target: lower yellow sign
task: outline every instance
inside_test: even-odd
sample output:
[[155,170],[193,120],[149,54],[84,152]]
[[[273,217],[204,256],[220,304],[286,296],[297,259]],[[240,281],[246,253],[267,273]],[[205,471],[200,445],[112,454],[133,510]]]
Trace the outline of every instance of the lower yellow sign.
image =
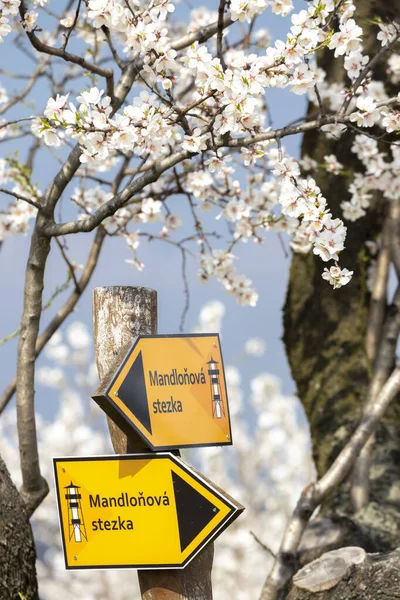
[[56,487],[66,569],[99,568],[138,568],[142,569],[183,568],[213,539],[245,509],[177,457],[168,453],[98,457],[54,458]]

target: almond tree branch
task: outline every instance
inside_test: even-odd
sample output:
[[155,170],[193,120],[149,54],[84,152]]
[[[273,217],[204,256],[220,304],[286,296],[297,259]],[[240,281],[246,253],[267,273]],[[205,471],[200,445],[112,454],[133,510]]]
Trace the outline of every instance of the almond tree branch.
[[[375,360],[373,375],[368,390],[366,402],[363,410],[363,414],[368,409],[381,390],[393,369],[395,362],[396,349],[400,331],[400,287],[399,285],[393,298],[393,302],[388,308],[379,346]],[[356,512],[368,504],[369,494],[369,475],[375,441],[375,435],[372,435],[362,450],[355,464],[353,472],[351,491],[351,499],[354,510]]]
[[30,116],[32,117],[25,117],[21,118],[11,121],[7,121],[3,123],[0,124],[0,129],[2,129],[21,122],[26,121],[30,121],[34,119],[36,117]]
[[[317,119],[311,120],[296,126],[288,126],[272,131],[263,132],[252,136],[232,140],[226,145],[233,148],[249,146],[255,143],[273,139],[279,139],[291,135],[295,135],[299,133],[305,133],[320,128],[325,125],[332,124],[348,124],[350,121],[350,115],[345,115],[341,116],[337,113],[337,114],[321,116]],[[395,96],[384,102],[377,103],[377,108],[385,106],[389,106],[400,102],[397,96]]]
[[351,89],[351,93],[347,96],[342,106],[339,111],[341,115],[345,114],[348,108],[358,89],[368,74],[371,70],[387,52],[391,50],[400,38],[400,32],[398,32],[393,41],[380,49],[369,62],[352,85]]
[[[373,375],[369,386],[364,410],[367,408],[380,391],[391,372],[395,362],[396,347],[400,331],[400,286],[395,293],[392,304],[388,309],[385,320],[387,290],[389,274],[390,260],[394,263],[396,271],[396,243],[399,244],[398,234],[399,202],[394,201],[390,203],[388,216],[385,221],[382,236],[382,246],[378,259],[374,286],[371,301],[366,343],[367,354],[373,366]],[[370,470],[375,442],[374,434],[368,441],[359,456],[354,467],[350,494],[353,507],[355,512],[368,505],[369,493]],[[400,275],[399,269],[398,280]]]
[[[382,243],[378,258],[374,284],[370,303],[366,339],[366,350],[367,356],[374,370],[373,376],[368,388],[367,397],[363,410],[367,407],[372,398],[376,397],[386,380],[393,366],[394,354],[390,357],[387,364],[382,365],[382,353],[386,354],[386,340],[382,333],[387,305],[387,292],[390,262],[390,219],[386,217],[382,235]],[[372,435],[360,453],[354,466],[350,494],[352,505],[355,512],[368,504],[369,492],[369,481],[370,469],[375,441],[375,435]],[[374,368],[377,360],[380,364],[379,369]]]
[[219,4],[218,13],[218,20],[217,43],[217,55],[220,61],[223,71],[225,71],[227,67],[224,59],[223,52],[223,48],[222,46],[223,42],[224,20],[224,13],[226,4],[226,0],[220,0]]
[[[150,169],[131,183],[120,193],[104,204],[88,218],[59,224],[51,223],[45,223],[42,233],[46,236],[57,236],[91,231],[106,218],[113,215],[116,211],[127,203],[132,196],[143,190],[146,186],[155,181],[166,171],[187,159],[194,157],[197,153],[181,150],[153,164]],[[350,115],[344,116],[340,120],[336,114],[328,116],[321,116],[317,119],[295,126],[290,126],[248,137],[226,141],[222,138],[215,142],[215,148],[229,147],[234,148],[249,146],[260,141],[273,140],[279,140],[284,137],[318,129],[324,125],[338,122],[345,123],[349,121]],[[397,96],[384,103],[386,105],[398,102]]]
[[391,227],[390,235],[391,255],[391,259],[395,269],[397,277],[400,282],[400,198],[397,198],[390,201],[390,229]]
[[65,40],[62,49],[65,52],[71,35],[78,22],[79,14],[82,2],[82,0],[78,0],[78,3],[74,18],[74,20],[71,26],[68,30],[68,31],[65,35]]
[[27,197],[11,191],[4,188],[0,187],[0,192],[13,197],[18,200],[21,200],[28,203],[29,204],[39,210],[41,209],[41,205]]
[[[73,310],[86,288],[96,267],[100,253],[106,234],[105,230],[102,227],[97,230],[86,264],[78,281],[78,288],[76,288],[45,329],[37,339],[35,350],[36,359],[53,335]],[[16,391],[16,376],[14,376],[0,398],[0,414],[3,412]]]
[[28,516],[32,515],[37,506],[43,501],[49,490],[47,482],[41,475],[37,443],[36,424],[34,404],[34,379],[36,354],[35,350],[42,310],[42,295],[44,284],[44,274],[47,258],[50,251],[50,238],[45,238],[40,232],[39,227],[45,216],[39,211],[36,220],[31,240],[31,244],[25,276],[24,299],[24,306],[21,321],[21,330],[18,347],[17,372],[17,425],[22,478],[21,495],[26,505]]
[[0,115],[4,114],[6,111],[19,102],[25,99],[25,98],[29,93],[32,89],[38,78],[44,73],[47,68],[49,60],[48,57],[42,57],[42,58],[34,71],[30,77],[28,82],[25,88],[20,92],[6,102],[0,106]]
[[381,243],[381,248],[378,256],[375,277],[369,310],[368,325],[366,335],[366,350],[367,356],[372,366],[373,366],[377,353],[378,346],[380,342],[386,307],[388,279],[389,278],[390,256],[390,219],[386,218],[383,229]]
[[127,186],[124,190],[105,203],[98,209],[88,217],[78,221],[67,222],[60,224],[51,224],[45,223],[42,230],[42,235],[50,237],[92,231],[96,227],[106,218],[112,215],[129,201],[131,197],[141,191],[144,187],[157,180],[163,172],[193,155],[187,151],[183,150],[159,161],[158,164]]
[[[70,53],[63,48],[57,48],[48,46],[40,41],[33,31],[31,32],[26,31],[26,34],[31,44],[38,52],[61,58],[67,62],[76,64],[89,71],[105,78],[107,83],[107,94],[113,99],[114,87],[114,72],[112,68],[101,67],[84,59],[83,57]],[[22,0],[20,6],[19,10],[22,20],[24,20],[27,9],[24,0]]]
[[[367,354],[373,366],[373,375],[368,390],[364,411],[368,408],[370,404],[380,391],[391,372],[394,366],[397,343],[400,331],[400,286],[396,291],[392,304],[387,310],[386,301],[390,262],[394,254],[394,243],[393,236],[397,236],[396,224],[398,205],[394,201],[390,206],[389,214],[385,221],[382,236],[382,246],[378,259],[373,292],[371,300],[366,342],[366,348]],[[350,494],[353,507],[355,512],[368,505],[369,493],[369,476],[375,442],[375,436],[373,435],[362,450],[354,467]]]
[[392,401],[400,391],[400,370],[398,366],[390,376],[379,394],[374,400],[366,411],[360,423],[348,442],[323,477],[318,481],[307,486],[303,491],[286,529],[280,548],[273,566],[261,592],[260,600],[278,600],[281,592],[292,576],[295,568],[298,547],[305,529],[313,513],[326,497],[339,486],[351,470],[361,450],[374,431],[385,412]]
[[80,291],[79,286],[79,284],[76,277],[75,270],[76,267],[72,264],[67,255],[65,249],[63,245],[58,238],[55,238],[56,243],[58,246],[60,250],[62,256],[67,265],[68,269],[68,274],[72,277],[74,284],[75,288],[78,292]]

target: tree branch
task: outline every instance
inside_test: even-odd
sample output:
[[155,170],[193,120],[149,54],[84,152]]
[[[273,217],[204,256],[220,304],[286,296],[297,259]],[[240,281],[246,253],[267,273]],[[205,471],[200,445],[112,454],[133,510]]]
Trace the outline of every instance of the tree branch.
[[125,188],[122,192],[116,195],[110,200],[104,204],[90,216],[84,219],[77,221],[73,221],[60,224],[44,224],[42,232],[45,235],[50,237],[91,231],[101,223],[106,218],[113,215],[116,211],[127,203],[131,197],[141,191],[144,187],[157,180],[163,172],[193,155],[187,151],[180,151],[162,160],[150,170],[142,175]]
[[22,479],[21,494],[27,507],[27,511],[30,517],[49,491],[48,484],[42,476],[40,470],[37,442],[36,425],[34,402],[34,385],[35,363],[36,356],[35,349],[42,308],[42,297],[45,267],[50,248],[50,239],[39,233],[39,223],[43,218],[40,210],[33,231],[25,278],[24,297],[24,307],[21,322],[21,333],[19,338],[17,368],[17,423]]
[[[96,267],[100,253],[106,234],[104,228],[99,228],[96,233],[85,267],[78,282],[78,289],[76,288],[42,333],[37,340],[35,350],[35,359],[39,356],[41,352],[53,335],[58,329],[73,310],[86,288]],[[0,414],[2,413],[15,393],[16,387],[16,376],[14,376],[0,398]]]
[[[143,190],[146,186],[155,181],[166,171],[185,160],[193,157],[197,154],[181,150],[153,164],[151,168],[128,186],[120,193],[104,204],[88,218],[59,224],[44,224],[43,234],[47,236],[57,236],[91,231],[106,218],[113,215],[116,211],[127,203],[132,196]],[[264,132],[255,136],[226,141],[222,139],[216,141],[215,148],[227,147],[236,148],[248,146],[261,141],[272,140],[278,140],[284,137],[318,129],[323,125],[340,122],[345,124],[350,118],[349,114],[339,120],[337,115],[323,116],[315,120],[295,126],[286,127],[272,131]],[[398,102],[397,97],[383,103],[386,104]]]
[[[70,63],[76,64],[89,71],[105,78],[107,83],[107,93],[112,99],[114,92],[114,72],[112,68],[104,68],[97,65],[86,60],[82,57],[68,52],[63,48],[57,48],[48,46],[40,41],[33,31],[31,32],[26,31],[26,34],[31,44],[38,52],[58,57]],[[22,20],[24,20],[27,9],[24,0],[22,0],[20,6],[19,10]]]
[[82,0],[78,0],[78,3],[74,18],[74,20],[71,26],[68,30],[68,31],[65,35],[65,40],[62,49],[65,52],[71,35],[78,21],[79,14],[81,6]]
[[360,452],[375,429],[390,404],[400,390],[400,368],[397,367],[387,381],[378,396],[362,418],[360,423],[348,442],[323,477],[318,481],[306,487],[302,493],[286,529],[279,552],[261,593],[260,600],[277,600],[281,592],[292,576],[296,565],[296,555],[299,544],[305,529],[314,511],[330,493],[340,485],[352,468]]
[[390,235],[391,255],[391,259],[395,268],[398,280],[400,281],[400,198],[397,198],[390,201],[390,214],[389,212],[390,220]]
[[75,289],[79,292],[80,291],[79,286],[79,284],[76,277],[75,270],[76,267],[72,264],[67,255],[65,249],[63,245],[58,238],[55,238],[56,243],[58,246],[60,250],[62,256],[67,265],[69,274],[72,278],[74,282]]
[[[379,340],[380,344],[375,357],[373,375],[368,388],[367,398],[363,410],[363,415],[368,410],[383,387],[393,369],[395,362],[396,349],[400,331],[400,285],[396,291],[391,305],[388,309],[384,326]],[[367,505],[369,496],[369,475],[375,441],[375,436],[372,435],[360,453],[354,467],[350,494],[353,507],[356,512]]]
[[13,197],[18,200],[21,200],[28,203],[29,204],[39,210],[41,209],[41,205],[38,203],[28,198],[27,197],[11,191],[4,188],[0,187],[0,192]]
[[217,42],[217,55],[220,61],[223,71],[225,71],[227,67],[224,58],[222,45],[223,41],[224,21],[224,12],[226,4],[226,0],[220,0],[219,4],[218,13],[218,19]]
[[383,229],[381,241],[381,247],[377,261],[377,266],[369,310],[368,325],[366,335],[366,350],[369,361],[373,365],[377,354],[377,350],[381,339],[382,328],[385,315],[390,262],[390,220],[386,218]]
[[21,122],[26,121],[30,121],[34,119],[36,117],[30,116],[32,117],[25,117],[21,118],[11,121],[7,121],[3,123],[0,124],[0,129],[2,129]]
[[38,78],[44,73],[48,65],[48,57],[43,57],[30,77],[28,82],[25,88],[21,92],[17,94],[12,98],[0,106],[0,115],[4,114],[7,110],[16,104],[24,99],[29,93],[33,87]]
[[362,71],[356,80],[352,85],[351,90],[351,94],[348,95],[339,111],[340,116],[341,115],[345,114],[348,108],[358,89],[364,80],[370,70],[377,64],[384,54],[393,48],[393,47],[397,42],[400,37],[400,31],[393,41],[387,45],[382,47],[373,57]]

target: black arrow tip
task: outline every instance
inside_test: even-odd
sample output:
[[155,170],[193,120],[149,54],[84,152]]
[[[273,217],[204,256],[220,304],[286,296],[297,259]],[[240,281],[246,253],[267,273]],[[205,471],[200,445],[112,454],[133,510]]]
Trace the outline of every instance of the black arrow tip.
[[152,430],[146,389],[143,362],[141,350],[138,355],[127,374],[118,391],[118,396],[120,399],[147,430],[152,435]]
[[183,552],[187,547],[218,513],[219,509],[179,476],[176,472],[172,471],[172,477],[175,496],[179,533],[180,537],[181,551]]

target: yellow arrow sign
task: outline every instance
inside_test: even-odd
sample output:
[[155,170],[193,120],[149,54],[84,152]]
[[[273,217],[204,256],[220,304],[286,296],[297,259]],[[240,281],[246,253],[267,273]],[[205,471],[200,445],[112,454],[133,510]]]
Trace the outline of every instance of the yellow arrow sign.
[[95,392],[93,398],[122,429],[133,427],[153,450],[165,450],[180,447],[232,444],[228,403],[219,335],[199,335],[141,336],[129,351],[117,373],[111,373]]
[[189,467],[179,458],[169,453],[151,454],[141,454],[99,457],[55,458],[54,465],[58,504],[66,569],[93,568],[137,568],[144,569],[183,568],[213,539],[244,510],[242,506],[215,487],[201,475]]

